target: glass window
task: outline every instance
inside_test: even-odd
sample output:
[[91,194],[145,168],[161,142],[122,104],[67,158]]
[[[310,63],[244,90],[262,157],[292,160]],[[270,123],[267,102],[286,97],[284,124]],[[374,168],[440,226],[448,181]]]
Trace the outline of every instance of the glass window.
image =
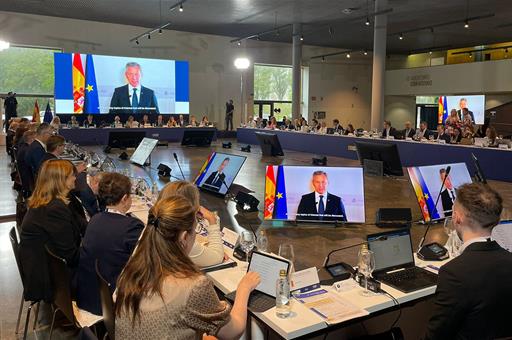
[[292,101],[292,68],[287,66],[281,66],[259,65],[255,64],[254,67],[254,100],[263,100]]
[[42,97],[16,97],[18,102],[17,111],[17,117],[26,117],[31,119],[33,114],[36,98],[39,106],[41,120],[43,119],[45,110],[48,102],[49,103],[52,111],[53,116],[55,116],[54,105],[54,98]]
[[53,52],[60,52],[57,50],[14,46],[0,52],[0,93],[5,93],[12,91],[21,94],[54,94],[54,71]]
[[291,119],[292,113],[291,115],[292,108],[292,104],[290,103],[274,103],[274,115],[277,121],[282,121],[283,117],[285,117],[289,119]]

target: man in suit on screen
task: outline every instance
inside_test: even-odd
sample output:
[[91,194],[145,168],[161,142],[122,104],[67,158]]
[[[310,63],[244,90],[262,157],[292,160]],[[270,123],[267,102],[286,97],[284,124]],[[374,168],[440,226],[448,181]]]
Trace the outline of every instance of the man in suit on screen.
[[[446,169],[442,168],[440,171],[440,176],[441,184],[444,181],[443,191],[441,193],[441,201],[444,214],[447,217],[452,215],[453,204],[455,200],[456,196],[456,192],[451,181],[451,176],[446,174]],[[446,177],[446,180],[443,179]]]
[[223,184],[225,183],[225,179],[226,175],[224,174],[223,170],[228,166],[230,159],[229,157],[226,157],[219,166],[219,167],[216,171],[212,172],[208,178],[206,180],[203,185],[206,185],[210,189],[218,192]]
[[471,117],[471,120],[473,124],[475,122],[474,118],[474,114],[473,112],[469,110],[466,98],[461,98],[459,102],[459,110],[457,110],[457,114],[460,120],[463,121],[464,121],[465,116],[467,116]]
[[131,114],[159,114],[158,103],[154,91],[141,85],[142,72],[139,64],[135,62],[130,62],[126,64],[125,71],[125,76],[128,84],[116,88],[111,100],[109,113],[120,114],[120,113]]
[[315,191],[308,194],[303,195],[300,201],[297,212],[296,220],[309,220],[332,221],[347,221],[344,205],[340,197],[330,193],[327,191],[328,181],[327,173],[323,171],[314,171],[312,178],[312,185]]

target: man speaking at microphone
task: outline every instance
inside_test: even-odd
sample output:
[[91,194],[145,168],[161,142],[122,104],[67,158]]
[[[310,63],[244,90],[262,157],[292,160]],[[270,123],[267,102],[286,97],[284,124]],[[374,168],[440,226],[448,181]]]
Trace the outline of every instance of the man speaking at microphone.
[[512,253],[505,250],[495,241],[491,239],[492,228],[499,223],[502,210],[502,198],[490,187],[481,183],[474,183],[461,185],[457,190],[457,198],[454,203],[452,217],[453,225],[459,237],[463,242],[460,255],[440,268],[435,300],[435,308],[427,329],[426,339],[485,339],[508,338],[512,335],[512,322],[510,322],[510,311],[512,300]]
[[327,173],[323,171],[316,171],[313,173],[311,183],[315,191],[304,195],[303,195],[300,201],[297,212],[297,220],[331,221],[337,221],[346,222],[347,220],[343,203],[340,197],[330,193],[327,191],[328,181]]
[[211,189],[218,192],[224,183],[226,175],[225,176],[224,170],[228,165],[230,161],[230,157],[226,157],[221,163],[218,168],[217,171],[212,172],[206,180],[203,185],[208,185],[210,189]]
[[128,83],[123,86],[115,88],[111,101],[109,113],[116,114],[159,114],[159,112],[157,100],[153,90],[141,85],[142,72],[141,67],[137,62],[130,62],[126,64],[125,71],[125,77]]

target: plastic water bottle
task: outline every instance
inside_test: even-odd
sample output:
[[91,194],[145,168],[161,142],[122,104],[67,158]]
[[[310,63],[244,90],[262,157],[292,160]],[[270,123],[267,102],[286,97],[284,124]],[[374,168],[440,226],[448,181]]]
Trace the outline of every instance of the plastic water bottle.
[[257,246],[258,250],[265,252],[268,252],[268,238],[265,229],[261,229],[258,231],[257,240]]
[[284,270],[280,270],[279,278],[276,283],[276,316],[280,318],[286,318],[290,315],[291,311],[290,298],[290,286],[286,271]]

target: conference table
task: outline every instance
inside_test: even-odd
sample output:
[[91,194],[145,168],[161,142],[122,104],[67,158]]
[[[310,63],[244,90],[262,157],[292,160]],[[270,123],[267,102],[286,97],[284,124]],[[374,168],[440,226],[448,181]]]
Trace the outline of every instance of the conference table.
[[319,134],[291,131],[274,130],[250,128],[237,128],[237,139],[239,143],[254,144],[259,144],[256,136],[256,132],[276,133],[283,149],[309,153],[317,155],[336,156],[351,159],[357,159],[357,154],[354,143],[358,141],[362,142],[383,143],[395,143],[398,148],[402,165],[406,167],[448,163],[455,163],[462,162],[466,163],[471,174],[476,170],[472,157],[472,153],[477,157],[483,172],[486,178],[501,181],[512,182],[512,149],[481,147],[470,145],[464,145],[442,144],[431,141],[420,142],[405,140],[395,140],[376,138]]
[[61,128],[58,133],[63,136],[66,140],[79,145],[107,145],[108,143],[110,132],[145,132],[146,137],[169,142],[181,142],[184,132],[185,131],[215,131],[213,140],[216,140],[217,129],[213,127],[173,127],[169,128],[165,127],[124,128],[112,128],[108,127],[104,128],[81,128]]

